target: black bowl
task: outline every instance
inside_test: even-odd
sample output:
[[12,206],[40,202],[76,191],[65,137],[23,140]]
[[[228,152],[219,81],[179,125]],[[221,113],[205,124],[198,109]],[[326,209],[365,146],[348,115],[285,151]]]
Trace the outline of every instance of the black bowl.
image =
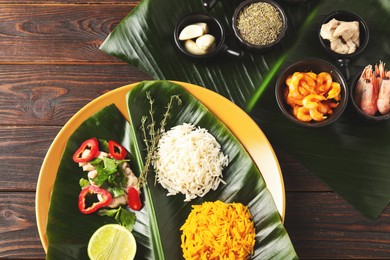
[[[339,67],[342,71],[347,81],[350,81],[349,63],[351,59],[359,55],[363,52],[367,45],[369,41],[369,31],[368,26],[364,20],[360,16],[355,13],[348,11],[340,10],[331,13],[324,18],[320,24],[318,30],[318,34],[319,40],[324,49],[334,58],[336,59]],[[354,53],[347,54],[341,54],[336,52],[331,49],[330,45],[330,41],[322,38],[320,34],[321,28],[322,25],[327,23],[334,18],[340,21],[344,21],[348,22],[353,21],[357,21],[359,24],[359,35],[360,33],[359,42],[359,46]]]
[[[368,26],[364,20],[360,16],[355,13],[348,11],[339,10],[331,13],[323,19],[319,27],[318,32],[318,36],[321,44],[330,55],[336,58],[351,58],[361,54],[366,47],[368,43],[369,39],[369,31]],[[359,24],[360,43],[359,46],[355,52],[350,54],[341,54],[333,51],[330,47],[330,41],[323,39],[320,35],[321,26],[329,22],[334,18],[340,21],[344,21],[348,22],[353,21],[357,21]]]
[[[283,113],[288,119],[297,124],[302,126],[313,127],[322,127],[330,124],[334,122],[341,116],[345,109],[348,101],[348,92],[347,83],[344,77],[340,71],[332,64],[324,60],[319,59],[315,58],[309,58],[295,63],[286,68],[279,76],[277,80],[275,88],[275,92],[276,98],[278,105]],[[286,102],[284,95],[284,91],[287,86],[285,82],[288,76],[293,74],[295,72],[311,72],[318,74],[322,72],[327,72],[331,75],[334,82],[339,82],[341,89],[341,100],[338,106],[334,109],[332,114],[322,121],[316,121],[304,122],[297,119],[292,113],[292,109]]]
[[[198,14],[191,14],[181,19],[180,21],[176,26],[174,30],[174,36],[175,44],[179,51],[186,56],[193,59],[203,59],[212,57],[219,53],[223,49],[225,40],[225,30],[223,26],[219,20],[213,16],[205,13],[200,13]],[[209,28],[209,33],[215,37],[216,41],[216,46],[214,50],[206,54],[202,55],[195,55],[187,51],[184,46],[184,42],[179,40],[179,35],[182,30],[187,26],[195,23],[199,23],[203,22],[207,24]]]
[[383,115],[378,112],[377,113],[377,114],[372,116],[367,114],[363,112],[358,104],[357,97],[355,97],[355,91],[357,83],[361,75],[361,73],[357,75],[356,75],[350,87],[350,99],[353,107],[358,114],[364,121],[369,122],[377,122],[386,120],[390,119],[390,112],[387,112],[389,113]]
[[[242,50],[238,50],[230,48],[225,44],[226,32],[224,27],[220,21],[215,17],[209,14],[205,13],[198,13],[196,14],[191,14],[182,18],[179,22],[175,27],[174,32],[174,41],[176,46],[180,53],[189,58],[193,60],[206,60],[222,53],[226,53],[233,57],[239,57],[243,56]],[[213,51],[203,55],[195,55],[187,51],[184,46],[184,41],[179,40],[179,35],[182,30],[187,26],[195,23],[199,23],[204,21],[208,26],[209,30],[208,34],[210,34],[214,36],[216,40],[216,45]]]
[[[235,9],[235,11],[233,17],[232,24],[233,30],[236,37],[243,46],[250,50],[261,51],[263,51],[270,48],[275,46],[276,45],[282,40],[286,33],[287,29],[287,17],[283,9],[275,2],[271,0],[247,0],[243,2]],[[277,38],[272,43],[264,45],[255,45],[248,42],[242,37],[237,27],[237,23],[238,17],[243,8],[244,8],[249,5],[254,3],[258,3],[259,2],[264,2],[272,5],[279,13],[282,20],[282,28]]]

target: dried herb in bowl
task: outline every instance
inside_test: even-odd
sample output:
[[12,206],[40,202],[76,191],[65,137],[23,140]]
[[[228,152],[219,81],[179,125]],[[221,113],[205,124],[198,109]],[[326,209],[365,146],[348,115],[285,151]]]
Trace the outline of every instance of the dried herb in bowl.
[[237,16],[235,25],[238,33],[240,37],[243,41],[256,46],[262,46],[271,44],[275,42],[280,34],[283,28],[283,20],[280,11],[272,4],[268,2],[253,2],[243,7],[239,12]]

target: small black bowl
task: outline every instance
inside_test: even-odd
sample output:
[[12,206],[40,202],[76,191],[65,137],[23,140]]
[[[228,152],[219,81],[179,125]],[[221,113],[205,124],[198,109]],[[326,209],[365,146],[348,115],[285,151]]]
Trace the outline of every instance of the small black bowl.
[[358,102],[358,97],[355,96],[355,92],[356,86],[358,82],[362,72],[355,76],[355,77],[350,87],[350,99],[353,107],[360,117],[361,118],[367,122],[377,122],[381,121],[388,120],[390,119],[390,112],[387,112],[389,113],[383,115],[378,112],[374,115],[372,116],[365,113],[361,110],[360,105],[358,105],[359,101]]
[[[226,34],[225,29],[221,22],[215,17],[206,13],[200,13],[196,14],[191,14],[181,19],[174,29],[174,41],[177,48],[183,55],[194,60],[202,60],[211,58],[219,54],[224,52],[232,56],[237,57],[241,57],[243,54],[241,50],[235,50],[230,48],[225,44],[225,40]],[[199,23],[203,22],[207,24],[209,29],[209,33],[215,37],[216,41],[216,45],[213,51],[203,55],[195,55],[187,51],[184,46],[184,41],[179,40],[179,35],[182,30],[187,26],[195,23]]]
[[[320,42],[323,47],[331,56],[337,60],[339,66],[348,82],[350,78],[350,74],[348,65],[350,60],[355,57],[359,55],[363,52],[367,45],[369,41],[369,31],[368,26],[364,20],[360,16],[355,13],[348,11],[340,10],[331,13],[324,18],[320,24],[318,31],[318,35]],[[322,25],[327,23],[333,19],[334,18],[340,21],[350,22],[351,21],[357,21],[359,24],[359,35],[360,33],[359,42],[360,40],[359,46],[355,52],[350,54],[341,54],[333,51],[330,46],[330,41],[322,38],[320,34],[321,28]]]
[[[344,77],[338,69],[332,64],[324,60],[319,59],[315,58],[309,58],[295,63],[286,68],[279,76],[277,80],[275,88],[275,92],[276,98],[278,105],[283,113],[288,119],[297,124],[302,126],[313,127],[322,127],[330,124],[334,122],[341,116],[345,109],[348,101],[348,92],[347,83]],[[287,103],[284,96],[284,91],[287,86],[285,82],[288,76],[296,72],[313,72],[317,74],[323,72],[327,72],[331,75],[334,82],[339,82],[341,89],[341,100],[338,106],[334,109],[332,114],[322,121],[316,121],[304,122],[297,119],[292,113],[292,109]]]
[[[287,29],[287,17],[284,11],[280,6],[280,5],[275,2],[271,0],[247,0],[243,2],[235,9],[235,11],[233,15],[232,25],[234,33],[236,37],[243,46],[250,50],[259,51],[263,51],[268,49],[276,45],[282,40],[286,33]],[[238,18],[240,14],[243,9],[244,8],[254,3],[258,3],[261,2],[267,3],[271,5],[279,12],[282,22],[282,27],[280,32],[277,38],[272,43],[264,45],[255,45],[248,42],[244,39],[237,28]]]

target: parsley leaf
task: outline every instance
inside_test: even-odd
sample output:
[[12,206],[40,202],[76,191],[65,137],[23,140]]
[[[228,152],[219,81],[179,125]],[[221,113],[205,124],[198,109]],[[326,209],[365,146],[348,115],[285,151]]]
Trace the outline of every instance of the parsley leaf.
[[120,207],[116,209],[102,210],[100,210],[98,214],[102,216],[114,217],[118,224],[119,224],[125,227],[130,231],[132,231],[136,220],[136,216],[135,213],[122,208],[123,207]]
[[81,178],[79,181],[79,182],[81,189],[82,189],[90,185],[90,183],[87,179]]
[[104,171],[109,174],[111,174],[117,172],[117,166],[118,166],[115,159],[106,157],[103,158],[104,166]]

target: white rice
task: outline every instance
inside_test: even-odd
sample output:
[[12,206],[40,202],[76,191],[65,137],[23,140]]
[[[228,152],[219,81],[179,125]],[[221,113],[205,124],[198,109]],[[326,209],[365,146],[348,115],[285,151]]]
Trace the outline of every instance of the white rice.
[[214,137],[204,128],[196,127],[191,124],[184,123],[183,125],[179,125],[164,133],[160,139],[157,151],[154,157],[153,165],[157,175],[157,180],[164,188],[168,190],[168,195],[175,195],[181,193],[185,195],[185,201],[190,201],[198,196],[202,197],[211,190],[216,190],[220,183],[224,183],[222,173],[222,169],[228,165],[228,157],[221,152],[221,146]]

